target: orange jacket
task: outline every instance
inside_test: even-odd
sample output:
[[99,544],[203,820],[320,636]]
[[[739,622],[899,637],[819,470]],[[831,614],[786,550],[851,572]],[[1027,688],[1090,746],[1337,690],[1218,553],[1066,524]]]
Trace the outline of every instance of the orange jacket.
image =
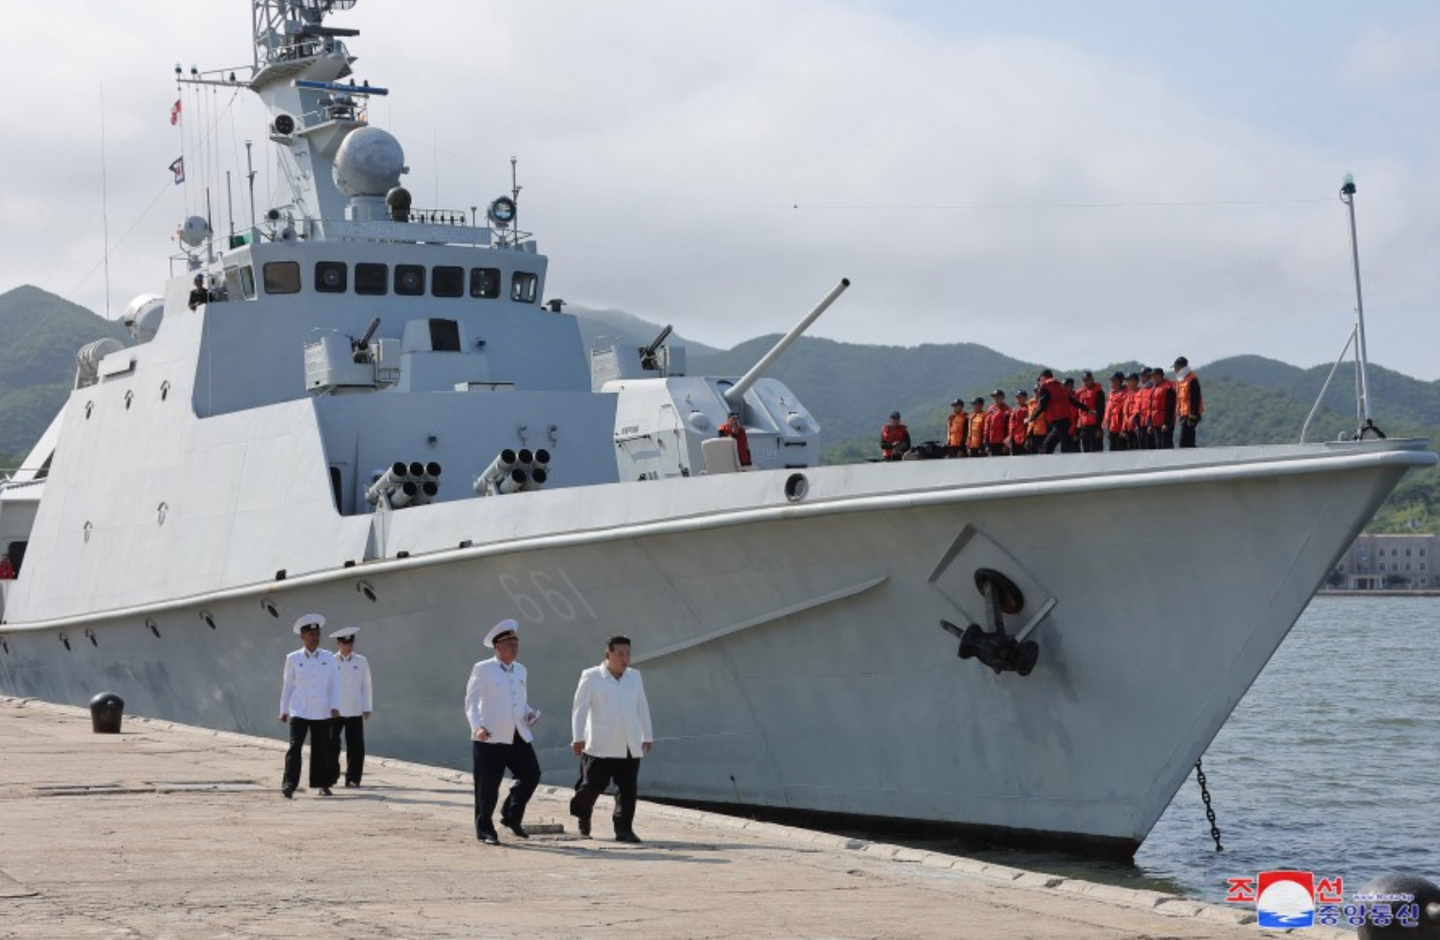
[[1104,408],[1100,403],[1105,397],[1104,391],[1099,384],[1093,382],[1088,386],[1082,384],[1076,391],[1076,396],[1090,411],[1079,411],[1076,416],[1076,427],[1097,427],[1101,425]]
[[984,436],[987,443],[994,445],[1003,444],[1008,436],[1010,424],[1010,407],[1002,402],[990,406],[985,413],[986,415]]
[[1010,430],[1011,440],[1014,445],[1019,446],[1024,444],[1027,436],[1026,425],[1029,418],[1029,401],[1023,408],[1018,405],[1011,411],[1011,421]]
[[1203,415],[1204,411],[1200,385],[1197,375],[1192,371],[1182,377],[1176,387],[1177,397],[1177,414],[1181,419],[1193,416],[1197,418]]
[[[903,423],[895,424],[888,423],[882,426],[881,437],[882,451],[885,459],[899,459],[904,450],[908,450],[910,445],[910,438],[907,427]],[[905,445],[898,454],[895,449],[897,445]],[[887,449],[886,444],[892,445]]]
[[1040,411],[1038,399],[1031,399],[1028,403],[1028,434],[1043,437],[1049,434],[1049,421],[1044,412]]
[[968,417],[962,412],[958,414],[953,413],[948,417],[947,440],[947,446],[956,448],[965,446]]
[[1071,394],[1061,382],[1053,378],[1044,379],[1039,389],[1047,394],[1045,409],[1045,415],[1047,423],[1059,420],[1072,420],[1075,415],[1075,409],[1070,399]]
[[976,408],[970,413],[969,427],[967,435],[967,447],[972,450],[980,450],[985,444],[985,416],[982,410]]
[[1174,427],[1174,383],[1163,377],[1155,383],[1148,401],[1150,412],[1150,426],[1154,428]]

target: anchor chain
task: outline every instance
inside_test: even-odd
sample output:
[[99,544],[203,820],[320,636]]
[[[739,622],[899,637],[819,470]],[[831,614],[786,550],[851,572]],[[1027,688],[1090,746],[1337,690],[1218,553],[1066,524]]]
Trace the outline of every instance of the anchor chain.
[[1206,817],[1210,824],[1210,834],[1215,843],[1216,852],[1223,851],[1221,843],[1221,834],[1216,822],[1216,815],[1212,806],[1211,796],[1208,791],[1206,776],[1202,768],[1201,760],[1197,759],[1195,766],[1202,799],[1205,806]]

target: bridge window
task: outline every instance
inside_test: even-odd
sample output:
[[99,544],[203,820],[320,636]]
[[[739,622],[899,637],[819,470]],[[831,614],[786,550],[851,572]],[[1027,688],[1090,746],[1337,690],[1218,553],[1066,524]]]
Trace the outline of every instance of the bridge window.
[[239,274],[240,290],[244,299],[254,299],[256,294],[255,289],[255,283],[253,269],[249,264],[239,268]]
[[294,261],[285,261],[281,262],[268,262],[263,267],[263,282],[266,294],[291,294],[300,292],[300,270],[299,263]]
[[385,295],[388,290],[388,266],[380,263],[357,263],[355,267],[355,290],[357,294],[368,295]]
[[477,298],[496,298],[500,297],[501,273],[498,268],[471,268],[470,273],[470,296]]
[[465,275],[464,268],[456,266],[437,266],[433,269],[431,293],[437,297],[462,297],[464,293]]
[[395,266],[395,278],[394,287],[396,295],[422,296],[425,292],[426,268],[422,265],[411,265],[404,264]]
[[511,294],[512,301],[524,303],[532,303],[536,301],[538,278],[537,274],[522,272],[515,272],[512,278]]
[[328,261],[318,261],[315,267],[315,287],[318,292],[343,293],[347,290],[348,272],[347,266],[344,262]]

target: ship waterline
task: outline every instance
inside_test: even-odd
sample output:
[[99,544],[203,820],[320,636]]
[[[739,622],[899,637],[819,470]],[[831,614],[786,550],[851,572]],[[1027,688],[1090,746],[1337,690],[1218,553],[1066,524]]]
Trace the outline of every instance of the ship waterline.
[[[373,752],[459,767],[469,755],[460,698],[485,628],[506,615],[520,618],[532,702],[544,712],[536,743],[548,783],[573,783],[568,702],[579,670],[597,661],[607,634],[631,634],[656,717],[658,743],[643,772],[646,793],[675,800],[906,821],[1128,855],[1137,847],[1307,603],[1321,579],[1407,468],[1435,461],[1420,442],[1387,442],[805,468],[553,490],[344,518],[306,536],[323,544],[385,544],[382,556],[181,597],[127,593],[128,604],[0,625],[0,685],[7,693],[80,704],[101,690],[120,693],[132,712],[251,733],[276,730],[280,664],[293,639],[283,625],[310,609],[362,627],[361,647],[375,664],[379,696],[368,734]],[[1025,676],[956,657],[957,641],[941,624],[988,623],[976,571],[1000,571],[1024,598],[1004,626],[1038,645],[1038,664]],[[272,570],[285,567],[287,545],[262,551]]]

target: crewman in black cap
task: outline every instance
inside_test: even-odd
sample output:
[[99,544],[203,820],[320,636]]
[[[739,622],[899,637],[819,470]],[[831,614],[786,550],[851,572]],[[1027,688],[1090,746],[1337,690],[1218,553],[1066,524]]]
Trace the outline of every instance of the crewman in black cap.
[[968,457],[981,457],[986,456],[985,445],[985,427],[984,398],[977,396],[971,402],[972,407],[969,417],[966,442]]
[[965,443],[968,419],[965,413],[965,402],[958,398],[951,402],[952,413],[947,420],[946,458],[966,457]]
[[208,303],[209,299],[209,293],[204,284],[204,278],[203,274],[196,274],[193,282],[194,286],[189,296],[188,307],[192,311],[197,309],[198,306]]
[[1090,370],[1085,370],[1082,374],[1082,382],[1075,395],[1085,407],[1077,412],[1076,420],[1078,441],[1081,452],[1096,453],[1103,451],[1102,422],[1105,414],[1106,398],[1105,392],[1095,380]]
[[891,413],[889,422],[881,427],[880,445],[882,452],[882,460],[891,461],[899,461],[911,447],[911,441],[907,426],[901,422],[901,416],[898,411]]
[[1110,378],[1110,389],[1106,399],[1103,421],[1103,427],[1109,438],[1109,448],[1112,453],[1128,449],[1128,439],[1126,435],[1126,422],[1129,393],[1125,386],[1125,373],[1116,370]]
[[523,840],[530,836],[523,826],[524,811],[540,780],[541,771],[533,747],[532,727],[541,715],[527,704],[527,670],[517,660],[519,645],[518,622],[506,618],[490,629],[483,642],[496,651],[492,658],[476,663],[467,684],[464,707],[472,732],[472,751],[476,838],[488,845],[500,844],[493,821],[500,785],[507,768],[516,779],[501,810],[501,823]]
[[319,648],[320,632],[326,621],[322,614],[306,614],[294,622],[292,630],[301,637],[302,648],[287,655],[283,673],[279,720],[289,725],[289,744],[284,763],[282,795],[290,800],[298,786],[306,736],[310,737],[310,758],[309,785],[323,796],[331,796],[331,719],[338,716],[339,672],[332,654]]
[[1174,367],[1176,374],[1176,413],[1180,434],[1179,447],[1184,448],[1192,448],[1196,446],[1196,429],[1203,415],[1203,402],[1199,378],[1188,366],[1188,359],[1182,355],[1175,360]]
[[989,456],[1008,456],[1006,444],[1010,434],[1010,416],[1011,410],[1005,399],[1004,390],[997,389],[992,392],[993,404],[985,411],[985,444]]

